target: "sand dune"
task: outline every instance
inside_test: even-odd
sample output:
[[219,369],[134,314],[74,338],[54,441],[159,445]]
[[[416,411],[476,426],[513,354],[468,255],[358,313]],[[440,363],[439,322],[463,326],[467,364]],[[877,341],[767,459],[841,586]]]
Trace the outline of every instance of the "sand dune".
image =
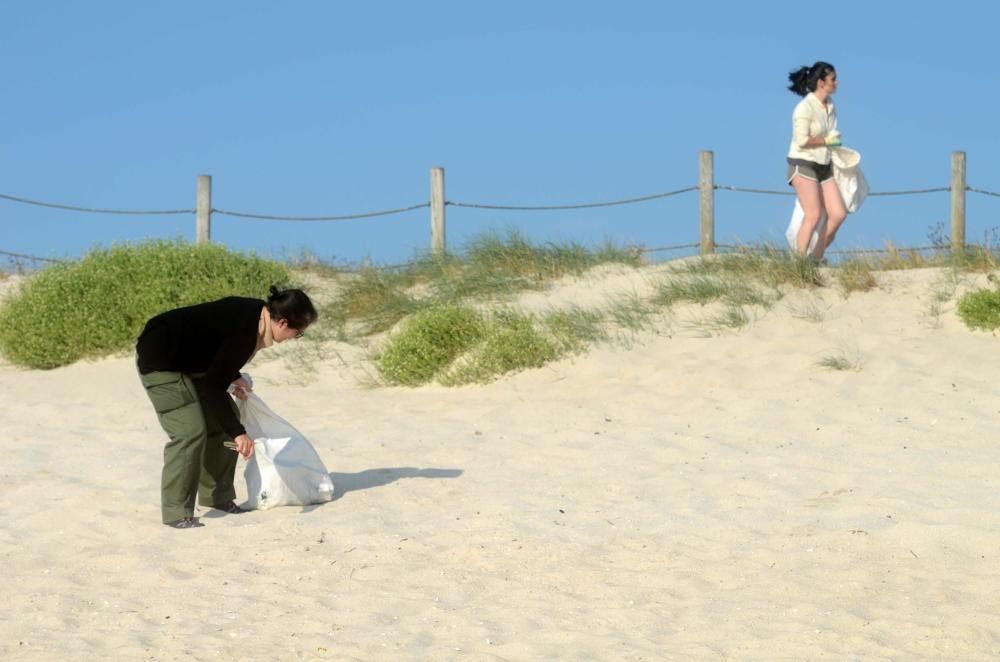
[[[880,274],[881,289],[844,298],[834,288],[791,295],[740,332],[706,334],[697,327],[701,307],[681,308],[629,347],[609,346],[483,387],[365,388],[357,379],[366,373],[362,351],[339,345],[309,379],[289,379],[290,362],[278,359],[249,366],[260,396],[311,438],[334,477],[338,497],[329,504],[220,517],[203,512],[206,528],[179,532],[159,524],[158,486],[163,438],[127,356],[39,373],[0,365],[0,401],[5,415],[0,466],[0,561],[5,567],[0,659],[222,660],[992,660],[1000,656],[1000,477],[996,433],[1000,402],[995,376],[996,336],[966,330],[947,303],[940,315],[931,310],[932,293],[944,275],[935,269]],[[525,309],[600,301],[647,285],[651,273],[610,269],[522,297]],[[824,370],[817,362],[836,353],[858,369]]]

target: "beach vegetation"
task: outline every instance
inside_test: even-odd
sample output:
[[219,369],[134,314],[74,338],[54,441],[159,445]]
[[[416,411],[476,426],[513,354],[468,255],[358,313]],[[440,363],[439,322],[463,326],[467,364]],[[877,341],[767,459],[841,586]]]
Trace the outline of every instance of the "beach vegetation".
[[755,282],[771,288],[786,286],[801,288],[810,288],[826,285],[819,267],[811,258],[800,256],[792,252],[766,245],[745,245],[733,252],[704,257],[696,260],[686,262],[678,268],[678,272],[706,276],[710,275],[726,277],[727,282]]
[[620,329],[636,334],[652,328],[654,316],[659,315],[659,308],[633,291],[621,296],[606,309],[606,314],[610,322]]
[[993,331],[1000,327],[1000,284],[991,289],[979,289],[968,292],[960,297],[957,306],[957,316],[971,329],[976,329],[988,331]]
[[857,258],[850,258],[840,263],[833,271],[834,278],[845,297],[854,292],[866,292],[876,288],[878,284],[874,274],[872,265],[869,261]]
[[333,300],[322,307],[321,318],[326,319],[339,331],[342,337],[346,336],[346,325],[351,321],[356,322],[360,335],[370,335],[388,330],[403,318],[417,311],[421,306],[420,302],[406,291],[413,281],[408,274],[377,268],[365,267],[352,274],[342,277],[340,287]]
[[552,311],[543,316],[541,323],[559,350],[561,354],[568,353],[579,354],[595,343],[606,341],[609,338],[602,311],[587,309],[577,306],[570,306],[569,308]]
[[50,369],[84,359],[101,357],[130,350],[148,319],[162,311],[233,295],[266,298],[269,286],[288,284],[289,272],[281,263],[228,250],[217,244],[194,245],[185,242],[157,241],[95,249],[77,261],[54,264],[26,278],[18,292],[0,303],[0,352],[14,364],[30,368]]
[[817,365],[824,368],[835,371],[859,371],[862,369],[863,361],[859,351],[842,347],[821,358],[817,361]]
[[574,242],[534,244],[517,231],[509,230],[505,233],[489,232],[472,238],[456,253],[443,256],[419,255],[409,264],[397,269],[366,267],[348,277],[336,298],[324,308],[324,313],[344,330],[350,322],[356,322],[356,331],[362,335],[371,335],[388,330],[404,317],[426,308],[448,303],[504,301],[521,292],[545,288],[552,280],[568,275],[579,275],[600,264],[618,264],[634,267],[641,265],[640,253],[605,241],[593,249]]
[[852,365],[848,359],[840,355],[830,355],[822,358],[816,363],[820,366],[831,370],[840,371],[844,371],[852,369]]
[[815,323],[820,323],[824,321],[829,307],[825,305],[821,297],[806,297],[787,300],[784,305],[787,309],[793,318],[800,319]]
[[482,335],[469,351],[444,372],[438,380],[444,385],[453,386],[474,383],[488,383],[506,374],[532,368],[540,368],[560,355],[559,346],[536,328],[534,317],[511,310],[498,310],[487,317]]
[[416,386],[435,381],[448,386],[489,382],[505,374],[530,368],[540,367],[566,353],[583,348],[583,342],[577,333],[594,334],[594,330],[588,326],[586,314],[551,315],[543,320],[506,307],[484,314],[468,306],[443,304],[418,311],[387,338],[383,349],[376,357],[376,363],[384,381],[390,385]]
[[430,382],[459,356],[470,348],[483,337],[486,327],[482,314],[468,306],[452,304],[440,304],[419,311],[404,322],[398,330],[390,335],[383,350],[376,357],[376,364],[385,382],[392,385],[417,386]]

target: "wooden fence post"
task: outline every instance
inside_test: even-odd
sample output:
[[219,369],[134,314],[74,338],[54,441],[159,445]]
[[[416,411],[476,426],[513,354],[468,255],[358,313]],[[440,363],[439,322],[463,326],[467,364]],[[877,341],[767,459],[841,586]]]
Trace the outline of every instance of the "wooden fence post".
[[953,255],[958,255],[963,253],[965,249],[965,220],[966,186],[966,155],[964,151],[953,151],[951,162],[951,246]]
[[708,150],[699,152],[699,183],[700,205],[700,253],[704,255],[713,253],[715,248],[714,229],[714,187],[713,152]]
[[211,213],[212,209],[211,196],[211,175],[198,175],[197,180],[196,217],[196,244],[205,244],[210,242],[211,230]]
[[444,167],[432,167],[430,174],[431,243],[432,257],[443,257],[446,249],[445,203]]

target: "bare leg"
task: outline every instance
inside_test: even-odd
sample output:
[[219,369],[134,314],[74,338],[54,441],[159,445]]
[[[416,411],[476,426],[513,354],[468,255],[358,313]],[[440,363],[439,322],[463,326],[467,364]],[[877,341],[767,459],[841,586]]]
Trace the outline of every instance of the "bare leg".
[[[819,221],[821,210],[821,192],[820,185],[816,182],[797,174],[793,176],[791,182],[804,213],[802,225],[798,233],[796,244],[797,252],[801,255],[806,255],[811,237]],[[821,252],[823,246],[822,237],[816,248]]]
[[831,179],[822,184],[822,201],[827,214],[826,234],[821,240],[816,252],[816,258],[820,259],[825,251],[833,242],[837,232],[846,218],[847,212],[838,187],[835,181]]

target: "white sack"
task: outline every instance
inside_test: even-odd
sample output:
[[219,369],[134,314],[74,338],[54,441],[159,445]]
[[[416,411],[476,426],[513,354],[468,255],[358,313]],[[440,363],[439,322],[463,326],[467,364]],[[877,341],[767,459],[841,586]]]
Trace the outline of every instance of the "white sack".
[[244,473],[248,491],[248,508],[263,510],[278,506],[297,506],[321,503],[333,500],[334,487],[326,468],[316,451],[307,439],[290,424],[275,413],[255,393],[249,393],[247,400],[238,402],[241,421],[255,443],[254,454],[247,463]]
[[855,150],[843,146],[832,150],[833,175],[848,213],[853,213],[857,211],[869,193],[869,186],[860,167],[861,155]]

